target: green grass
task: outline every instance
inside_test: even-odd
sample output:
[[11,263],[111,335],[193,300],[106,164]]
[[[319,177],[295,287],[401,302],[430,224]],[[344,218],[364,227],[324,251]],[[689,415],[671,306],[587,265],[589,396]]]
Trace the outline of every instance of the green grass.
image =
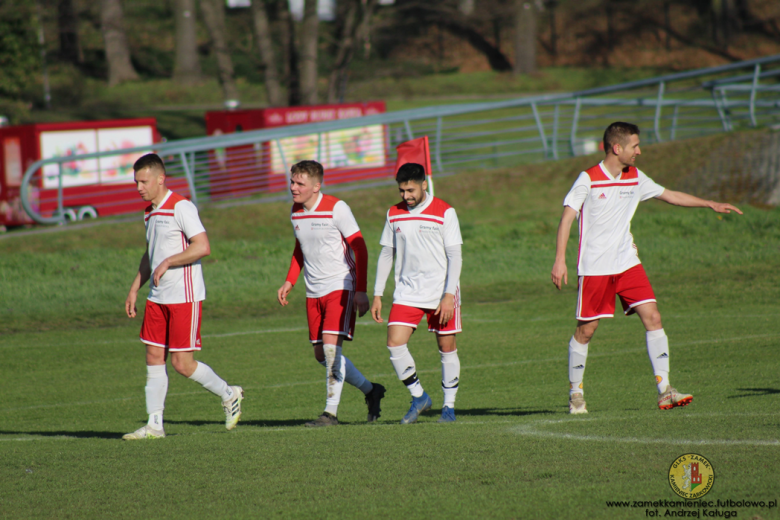
[[[569,241],[570,284],[558,293],[549,281],[560,202],[578,172],[595,160],[591,157],[490,172],[467,172],[438,180],[437,194],[457,207],[464,237],[464,332],[458,339],[462,370],[456,424],[438,425],[436,413],[426,414],[416,426],[399,426],[410,399],[387,359],[384,327],[360,318],[356,338],[344,351],[367,376],[389,388],[379,424],[366,425],[362,394],[345,387],[337,429],[309,430],[300,426],[321,412],[324,388],[322,369],[312,358],[306,335],[303,293],[298,287],[285,310],[273,302],[293,250],[286,203],[204,210],[202,214],[213,246],[204,268],[209,295],[204,305],[204,351],[197,357],[246,390],[245,415],[235,432],[225,433],[218,399],[170,370],[165,441],[125,443],[118,438],[144,423],[144,351],[137,338],[140,321],[123,318],[122,305],[145,243],[140,221],[0,240],[0,346],[3,404],[0,409],[0,513],[2,518],[238,518],[277,517],[390,518],[645,518],[645,508],[608,508],[606,500],[677,500],[667,482],[668,467],[680,454],[698,452],[712,461],[717,478],[707,500],[777,500],[779,437],[777,354],[779,211],[747,207],[743,217],[672,207],[653,200],[642,205],[634,220],[633,233],[657,296],[671,347],[672,383],[696,397],[691,406],[666,412],[656,410],[654,383],[638,318],[605,319],[592,343],[585,381],[589,416],[567,415],[566,345],[574,327],[576,239]],[[639,167],[670,188],[721,146],[720,137],[647,147]],[[393,187],[344,193],[366,235],[373,265],[385,209],[397,199]],[[421,331],[410,342],[423,385],[440,407],[439,362],[433,337]],[[777,509],[738,508],[738,518],[778,518]]]

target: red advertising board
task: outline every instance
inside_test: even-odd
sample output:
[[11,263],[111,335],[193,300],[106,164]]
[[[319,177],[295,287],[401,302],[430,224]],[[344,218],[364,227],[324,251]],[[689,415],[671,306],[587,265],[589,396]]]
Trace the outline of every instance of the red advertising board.
[[[0,127],[0,225],[9,226],[33,223],[21,206],[20,190],[23,173],[35,161],[54,157],[73,156],[73,160],[62,164],[63,205],[67,219],[76,219],[141,211],[147,204],[139,198],[133,179],[132,165],[141,154],[118,154],[94,159],[80,160],[77,155],[148,145],[159,141],[155,118],[139,118],[118,120],[36,124]],[[43,166],[30,188],[33,206],[42,216],[49,217],[57,211],[57,204],[60,168],[57,164]],[[182,179],[171,179],[169,185],[183,194],[188,195],[187,182]]]
[[[306,135],[214,151],[209,161],[211,197],[217,199],[286,189],[287,180],[286,173],[292,164],[305,159],[316,160],[325,166],[325,184],[333,184],[389,176],[391,167],[388,163],[386,126],[380,124],[319,134]],[[385,102],[378,102],[243,110],[214,111],[206,113],[206,128],[209,136],[292,125],[347,119],[386,112]]]

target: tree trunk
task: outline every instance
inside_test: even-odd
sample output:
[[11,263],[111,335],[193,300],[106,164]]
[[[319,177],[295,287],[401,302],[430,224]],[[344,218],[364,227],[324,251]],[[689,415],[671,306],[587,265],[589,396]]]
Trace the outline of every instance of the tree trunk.
[[532,0],[515,0],[515,62],[513,70],[515,75],[524,74],[530,74],[536,72],[536,10]]
[[197,29],[196,6],[195,0],[175,0],[174,4],[176,52],[173,77],[175,81],[182,84],[197,83],[203,78],[198,56],[197,41]]
[[223,90],[223,95],[226,106],[232,106],[238,103],[239,97],[234,78],[234,70],[226,38],[224,3],[219,0],[201,0],[201,9],[204,21],[210,34],[217,62],[219,80]]
[[343,86],[346,81],[346,75],[349,64],[354,54],[355,41],[357,30],[357,23],[358,13],[360,6],[360,0],[350,0],[344,23],[335,61],[329,78],[328,91],[328,103],[334,103],[343,102]]
[[72,0],[58,0],[57,4],[58,14],[58,22],[60,49],[60,59],[64,61],[78,65],[84,62],[83,52],[80,43],[78,28],[78,20]]
[[316,0],[305,0],[304,9],[304,15],[302,23],[300,41],[300,52],[301,56],[300,63],[301,96],[303,104],[314,105],[318,103],[317,80],[317,63],[318,29],[319,23]]
[[101,0],[101,26],[105,48],[105,53],[109,71],[109,85],[113,86],[125,81],[137,80],[139,77],[130,60],[130,53],[123,25],[123,13],[120,0]]
[[253,0],[251,8],[253,19],[253,26],[263,69],[264,69],[264,81],[268,104],[271,106],[280,106],[284,105],[284,101],[275,59],[270,29],[265,2],[262,0]]
[[301,104],[300,80],[298,66],[298,58],[297,49],[295,43],[295,26],[289,8],[288,0],[279,0],[277,5],[279,21],[281,30],[281,38],[283,46],[284,79],[287,87],[288,101],[288,106],[296,106]]

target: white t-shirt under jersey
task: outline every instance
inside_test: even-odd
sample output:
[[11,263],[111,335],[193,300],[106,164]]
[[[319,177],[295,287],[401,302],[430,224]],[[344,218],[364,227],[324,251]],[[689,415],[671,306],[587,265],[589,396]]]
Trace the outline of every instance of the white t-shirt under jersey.
[[[147,207],[144,216],[149,257],[152,273],[161,262],[169,257],[182,252],[189,246],[190,238],[206,231],[199,218],[196,206],[185,198],[169,190],[165,197],[157,208]],[[192,264],[169,268],[161,278],[159,287],[150,280],[150,289],[148,300],[161,304],[173,304],[195,302],[205,300],[206,292],[200,260]]]
[[380,242],[381,246],[394,247],[396,255],[394,303],[425,309],[435,309],[443,298],[448,270],[448,263],[445,248],[449,246],[461,245],[463,242],[455,209],[442,200],[428,195],[423,203],[412,209],[408,209],[406,203],[402,202],[390,208]]
[[310,212],[301,204],[294,204],[291,211],[291,220],[295,236],[300,244],[304,259],[304,275],[306,286],[306,295],[310,298],[319,298],[337,290],[354,290],[356,282],[356,266],[352,251],[345,239],[360,231],[359,227],[348,205],[335,197],[320,193],[314,208]]
[[578,211],[579,227],[578,276],[598,276],[619,274],[641,263],[630,230],[631,220],[640,202],[661,195],[665,189],[656,183],[635,167],[630,167],[614,178],[600,162],[599,164],[581,173],[564,200],[563,205]]

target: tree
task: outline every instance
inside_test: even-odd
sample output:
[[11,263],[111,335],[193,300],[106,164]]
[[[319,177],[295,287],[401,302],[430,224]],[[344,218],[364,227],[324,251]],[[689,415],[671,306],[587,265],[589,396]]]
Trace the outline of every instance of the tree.
[[368,38],[369,25],[378,0],[350,0],[344,19],[341,35],[332,71],[329,78],[328,91],[328,103],[343,102],[348,74],[348,69],[354,54],[356,44],[358,40]]
[[298,53],[295,44],[295,25],[290,12],[288,0],[277,0],[277,5],[283,52],[284,76],[287,92],[289,106],[296,106],[301,104],[301,98],[300,81],[298,65]]
[[0,3],[0,71],[0,99],[24,100],[29,97],[29,90],[34,84],[36,75],[40,72],[40,64],[38,55],[39,47],[35,30],[33,8],[25,3],[21,5],[12,5]]
[[84,58],[80,43],[78,28],[78,18],[75,11],[73,0],[57,0],[57,8],[60,51],[60,59],[67,62],[75,64],[83,64]]
[[109,72],[109,85],[113,86],[125,81],[137,80],[139,77],[131,62],[129,48],[123,26],[123,12],[120,0],[101,0],[101,28],[103,35],[106,56]]
[[253,0],[251,8],[254,32],[264,74],[264,81],[268,103],[271,106],[280,106],[284,104],[284,100],[278,73],[268,17],[266,9],[267,6],[263,0]]
[[238,103],[239,98],[238,91],[234,79],[234,69],[226,38],[224,3],[219,0],[201,0],[201,9],[205,23],[211,36],[212,48],[215,52],[218,70],[219,80],[222,86],[224,99],[226,104]]
[[514,75],[525,74],[531,74],[536,72],[536,9],[533,0],[515,0],[515,63],[513,69]]
[[317,72],[318,40],[318,33],[319,21],[317,9],[317,0],[304,0],[304,13],[301,30],[300,41],[301,45],[300,52],[300,69],[301,101],[305,104],[312,105],[317,104],[318,100],[317,83],[318,76]]
[[196,6],[195,0],[175,0],[174,5],[175,29],[175,60],[173,78],[179,83],[185,84],[199,82],[202,78],[202,74],[198,56],[197,41],[197,29]]

